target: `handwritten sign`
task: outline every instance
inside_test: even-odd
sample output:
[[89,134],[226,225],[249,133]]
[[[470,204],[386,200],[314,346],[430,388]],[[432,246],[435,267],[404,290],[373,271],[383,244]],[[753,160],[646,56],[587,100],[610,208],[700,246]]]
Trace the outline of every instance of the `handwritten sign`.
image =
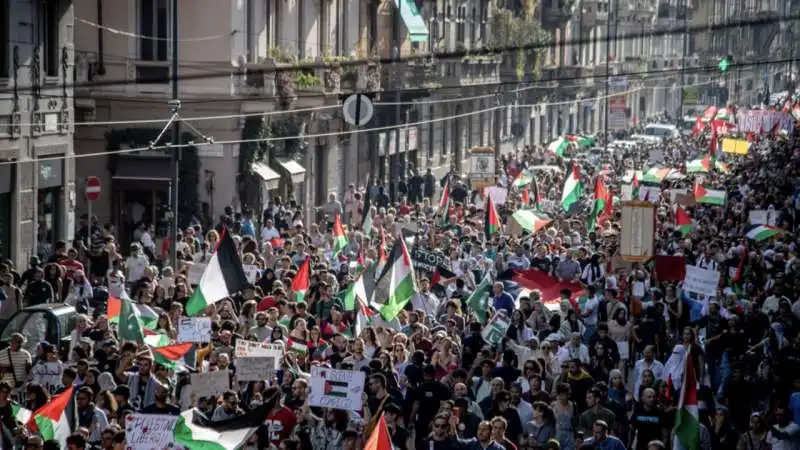
[[237,371],[236,374],[237,381],[257,381],[268,380],[274,377],[279,363],[279,358],[272,356],[249,356],[237,358],[235,362]]
[[193,392],[198,398],[205,397],[215,397],[221,395],[230,388],[230,375],[228,370],[218,371],[191,374],[191,383]]
[[211,319],[206,317],[207,318],[181,318],[179,322],[177,341],[180,343],[206,343],[211,341]]
[[361,371],[340,370],[317,367],[312,367],[310,382],[309,405],[318,407],[357,411],[363,407],[362,395],[364,391],[365,373]]
[[158,414],[140,414],[134,413],[126,416],[125,431],[125,448],[129,450],[160,450],[168,448],[173,448],[172,443],[174,442],[173,431],[179,417],[175,416]]
[[234,355],[237,358],[243,357],[264,356],[279,357],[283,355],[284,348],[282,344],[273,344],[261,342],[238,339],[236,343]]
[[246,278],[249,283],[254,283],[257,281],[260,270],[258,266],[254,265],[242,265]]
[[704,269],[697,266],[687,265],[684,279],[682,289],[686,291],[710,297],[716,297],[720,279],[720,273],[714,270]]

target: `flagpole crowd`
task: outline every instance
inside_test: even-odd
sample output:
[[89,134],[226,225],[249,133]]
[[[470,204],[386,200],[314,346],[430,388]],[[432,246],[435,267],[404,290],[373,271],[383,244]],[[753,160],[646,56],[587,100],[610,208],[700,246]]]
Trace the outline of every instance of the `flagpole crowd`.
[[[800,269],[797,213],[800,206],[800,154],[794,117],[782,107],[751,110],[729,107],[702,110],[691,132],[642,137],[643,125],[608,137],[566,135],[543,147],[526,147],[497,159],[495,182],[484,185],[454,170],[441,179],[412,171],[398,180],[351,187],[341,201],[333,194],[310,224],[298,219],[301,205],[275,198],[262,211],[227,209],[216,223],[191,223],[159,253],[144,223],[121,249],[116,227],[85,216],[73,239],[27,261],[0,261],[0,449],[67,449],[506,450],[728,450],[800,450]],[[177,245],[178,264],[166,261],[170,245]]]

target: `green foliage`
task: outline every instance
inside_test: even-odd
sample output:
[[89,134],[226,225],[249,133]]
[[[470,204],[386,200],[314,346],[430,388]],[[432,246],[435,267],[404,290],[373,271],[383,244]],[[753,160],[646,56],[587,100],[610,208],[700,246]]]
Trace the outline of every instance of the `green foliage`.
[[278,63],[297,63],[298,59],[297,55],[293,51],[279,47],[273,47],[268,50],[268,56],[274,59]]
[[295,138],[304,133],[304,121],[298,116],[293,114],[289,114],[273,120],[270,124],[270,131],[272,136],[278,138],[290,138],[277,141],[274,142],[275,153],[287,157],[295,157],[303,152],[305,148],[304,138]]
[[[267,141],[259,142],[241,142],[240,147],[237,183],[239,198],[243,207],[259,209],[262,202],[259,176],[252,171],[252,163],[266,161],[268,155],[272,148],[273,142]],[[256,139],[266,139],[271,138],[270,127],[266,126],[262,118],[253,117],[246,119],[242,132],[242,141],[252,141]]]
[[[193,144],[182,148],[182,155],[178,183],[180,207],[178,212],[180,228],[188,226],[193,215],[199,213],[199,197],[198,190],[200,179],[199,173],[200,167],[200,162],[197,149]],[[131,128],[119,129],[115,128],[105,133],[108,151],[118,151],[124,146],[131,148],[146,147],[150,145],[161,146],[171,143],[171,136],[169,132],[165,133],[160,140],[156,141],[161,130],[154,128]],[[109,169],[113,174],[120,162],[120,154],[111,154],[109,158]],[[197,139],[192,133],[186,132],[181,134],[181,143],[185,144]],[[159,153],[154,152],[153,157],[160,157]]]
[[296,88],[305,88],[322,86],[322,80],[318,77],[312,73],[303,72],[299,72],[295,74],[294,80]]
[[530,64],[534,77],[538,77],[542,61],[546,52],[545,46],[549,43],[550,35],[543,30],[534,16],[530,14],[516,15],[508,9],[501,9],[495,12],[490,21],[489,47],[495,49],[518,47],[515,55],[516,61],[516,75],[520,81],[524,78]]

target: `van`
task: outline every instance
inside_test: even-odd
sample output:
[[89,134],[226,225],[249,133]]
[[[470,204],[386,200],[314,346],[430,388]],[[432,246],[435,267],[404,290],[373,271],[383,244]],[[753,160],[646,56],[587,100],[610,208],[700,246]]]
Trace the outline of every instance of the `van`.
[[645,126],[643,134],[646,136],[650,136],[655,137],[662,139],[669,139],[676,138],[680,137],[680,130],[676,126],[668,124],[650,124]]
[[40,342],[45,341],[57,346],[62,355],[66,355],[69,349],[71,332],[76,328],[77,313],[74,307],[61,303],[45,304],[26,307],[13,315],[0,334],[0,349],[8,347],[13,333],[18,332],[24,335],[27,339],[26,348],[31,354],[35,354],[36,347]]

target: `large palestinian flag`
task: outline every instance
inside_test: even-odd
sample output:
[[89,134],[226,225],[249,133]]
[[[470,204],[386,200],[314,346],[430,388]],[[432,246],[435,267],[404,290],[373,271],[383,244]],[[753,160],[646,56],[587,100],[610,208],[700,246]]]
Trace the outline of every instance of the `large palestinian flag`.
[[209,262],[193,295],[187,303],[186,308],[186,315],[191,316],[199,314],[209,306],[246,288],[249,284],[246,277],[234,242],[226,228],[222,233],[216,248]]
[[372,296],[371,303],[386,321],[390,321],[395,318],[405,305],[417,291],[413,265],[404,241],[400,235],[395,241],[387,262],[377,280]]

